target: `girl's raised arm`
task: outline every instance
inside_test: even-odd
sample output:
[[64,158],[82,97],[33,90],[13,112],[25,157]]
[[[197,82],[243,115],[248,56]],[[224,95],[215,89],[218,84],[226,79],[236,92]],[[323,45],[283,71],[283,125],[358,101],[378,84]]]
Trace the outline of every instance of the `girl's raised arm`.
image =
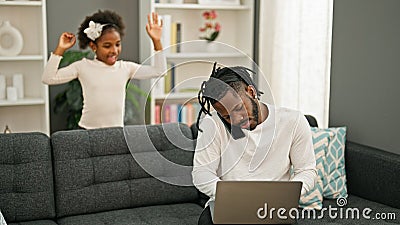
[[150,38],[152,39],[155,51],[159,51],[163,49],[161,42],[162,29],[163,23],[161,19],[160,24],[159,23],[158,18],[158,14],[153,12],[153,13],[147,15],[148,22],[146,25],[146,30]]
[[73,46],[76,42],[76,38],[74,34],[73,33],[65,32],[63,33],[62,33],[59,39],[59,42],[57,47],[54,51],[53,53],[57,55],[62,56],[66,50],[67,50]]

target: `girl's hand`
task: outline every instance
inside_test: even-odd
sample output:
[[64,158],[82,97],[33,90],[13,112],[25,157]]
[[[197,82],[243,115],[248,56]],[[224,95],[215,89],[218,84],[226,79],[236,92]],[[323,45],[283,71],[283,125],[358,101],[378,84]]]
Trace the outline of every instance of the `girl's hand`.
[[66,50],[72,47],[76,42],[76,38],[74,34],[73,33],[65,32],[63,33],[62,33],[59,39],[59,42],[57,47],[53,54],[56,54],[62,56]]
[[146,25],[146,30],[149,36],[152,40],[154,45],[155,50],[162,50],[161,39],[162,31],[163,21],[161,20],[159,25],[158,14],[153,12],[153,13],[147,15],[148,22]]

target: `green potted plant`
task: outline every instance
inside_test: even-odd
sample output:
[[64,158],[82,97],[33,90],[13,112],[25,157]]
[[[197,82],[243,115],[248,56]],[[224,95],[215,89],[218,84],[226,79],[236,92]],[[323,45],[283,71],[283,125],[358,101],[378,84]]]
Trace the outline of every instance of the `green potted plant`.
[[[67,83],[66,89],[55,97],[54,112],[57,114],[63,112],[67,112],[67,129],[78,129],[79,127],[78,123],[81,117],[83,105],[83,100],[81,84],[77,78]],[[144,105],[140,103],[143,102],[149,103],[150,99],[149,95],[138,87],[134,82],[131,81],[127,83],[126,88],[125,115],[124,120],[125,124],[140,124],[143,120],[140,115],[143,113]],[[65,52],[58,68],[64,67],[83,58],[88,58],[92,59],[94,56],[93,52],[89,51],[71,50]]]

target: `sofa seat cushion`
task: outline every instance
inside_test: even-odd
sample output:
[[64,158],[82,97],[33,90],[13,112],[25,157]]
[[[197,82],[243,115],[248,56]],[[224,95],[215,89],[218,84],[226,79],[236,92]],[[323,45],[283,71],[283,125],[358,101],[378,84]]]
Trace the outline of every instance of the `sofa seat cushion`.
[[9,225],[56,225],[58,224],[51,220],[37,220],[35,221],[28,221],[24,222],[10,223],[6,223]]
[[129,209],[117,210],[105,212],[74,216],[67,217],[57,220],[58,225],[104,225],[108,224],[117,225],[158,225],[156,224],[165,225],[180,225],[196,224],[203,208],[197,204],[187,203],[182,204],[165,205],[142,207]]
[[[303,219],[298,220],[298,224],[351,224],[400,224],[400,209],[395,208],[382,204],[364,199],[354,195],[349,195],[347,199],[347,204],[341,208],[343,213],[340,212],[341,207],[339,207],[334,199],[324,199],[323,204],[323,208],[327,209],[324,214],[323,218],[311,219],[307,217]],[[395,214],[395,219],[376,219],[377,212],[378,214],[383,216],[390,217],[389,213]],[[337,214],[337,218],[331,218],[328,213],[329,207],[338,209],[332,213],[333,215]],[[359,213],[359,219],[355,215],[354,220],[350,210],[347,209],[358,209]],[[369,208],[372,210],[366,215],[370,216],[370,219],[364,218],[363,215],[363,211],[365,208]],[[316,216],[320,215],[320,212],[317,212]],[[346,209],[348,215],[346,220]],[[339,217],[342,213],[342,218]],[[384,213],[386,215],[381,215]]]

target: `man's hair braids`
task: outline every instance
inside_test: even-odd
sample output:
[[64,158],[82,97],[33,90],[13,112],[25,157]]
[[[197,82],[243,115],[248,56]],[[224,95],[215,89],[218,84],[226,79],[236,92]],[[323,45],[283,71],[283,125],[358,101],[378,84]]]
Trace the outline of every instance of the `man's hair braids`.
[[237,92],[237,93],[241,91],[244,86],[242,85],[250,85],[254,87],[256,91],[256,96],[259,100],[259,98],[263,92],[259,91],[256,85],[248,72],[255,74],[254,71],[242,66],[228,67],[221,68],[221,67],[216,68],[217,63],[215,61],[213,68],[210,78],[202,83],[200,90],[198,94],[198,101],[201,107],[197,119],[197,123],[196,125],[199,131],[203,132],[202,131],[199,126],[200,121],[202,113],[206,114],[211,115],[210,110],[212,105],[218,101],[225,96],[228,90],[232,89]]

